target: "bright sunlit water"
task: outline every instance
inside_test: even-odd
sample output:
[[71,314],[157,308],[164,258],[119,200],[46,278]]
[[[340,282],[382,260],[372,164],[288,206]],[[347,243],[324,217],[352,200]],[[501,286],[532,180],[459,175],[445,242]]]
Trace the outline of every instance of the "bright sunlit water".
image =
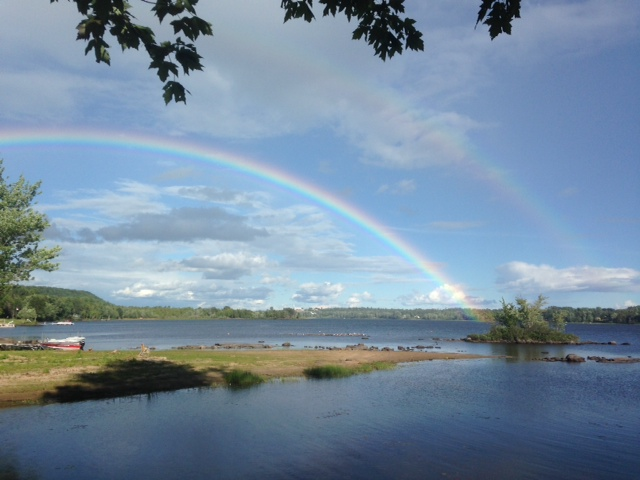
[[[84,334],[90,349],[132,348],[142,343],[167,349],[178,345],[235,342],[281,344],[288,340],[295,348],[360,343],[383,346],[429,345],[453,352],[515,354],[513,360],[493,359],[424,362],[404,365],[393,371],[378,372],[340,380],[274,382],[246,390],[202,389],[112,400],[0,410],[0,478],[85,479],[148,478],[287,479],[344,478],[576,479],[634,479],[640,471],[640,364],[552,363],[526,360],[540,356],[570,354],[640,357],[640,326],[572,325],[568,328],[583,339],[601,342],[616,341],[618,345],[512,347],[479,345],[444,340],[489,328],[478,323],[326,320],[293,322],[239,321],[203,322],[111,322],[70,326],[67,335]],[[337,336],[347,333],[367,334],[368,338]]]

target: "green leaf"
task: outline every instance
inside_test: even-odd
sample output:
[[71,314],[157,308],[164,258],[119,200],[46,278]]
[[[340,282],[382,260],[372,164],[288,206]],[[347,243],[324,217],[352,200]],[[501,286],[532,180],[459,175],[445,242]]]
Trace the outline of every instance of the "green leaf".
[[193,45],[184,45],[176,50],[175,57],[176,59],[181,65],[185,74],[189,74],[189,71],[194,70],[202,70],[202,66],[200,62],[201,57],[196,51]]
[[315,19],[312,9],[312,0],[282,0],[281,6],[285,11],[284,23],[295,18],[303,18],[305,21],[310,22]]
[[502,33],[511,34],[512,26],[512,20],[515,18],[520,18],[520,12],[521,0],[483,0],[478,15],[476,26],[481,22],[489,27],[489,35],[492,40]]
[[186,104],[186,93],[190,93],[179,83],[174,81],[169,81],[164,85],[163,90],[164,90],[163,97],[166,105],[172,101],[176,102],[182,102]]
[[200,34],[207,35],[212,35],[212,25],[198,17],[184,17],[179,19],[175,20],[170,23],[173,26],[174,34],[183,33],[191,40],[196,40]]

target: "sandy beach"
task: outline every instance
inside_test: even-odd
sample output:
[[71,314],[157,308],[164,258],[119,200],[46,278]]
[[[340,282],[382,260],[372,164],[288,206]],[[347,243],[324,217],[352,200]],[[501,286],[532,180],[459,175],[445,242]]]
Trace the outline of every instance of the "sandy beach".
[[198,388],[224,385],[224,373],[234,370],[249,371],[268,380],[273,379],[304,376],[304,370],[311,367],[336,365],[354,369],[379,362],[389,364],[437,360],[458,360],[484,358],[476,355],[414,351],[326,350],[276,350],[185,351],[171,350],[167,351],[155,351],[145,356],[130,352],[85,352],[79,353],[57,352],[6,352],[0,362],[0,408],[5,407],[123,396],[189,388]]

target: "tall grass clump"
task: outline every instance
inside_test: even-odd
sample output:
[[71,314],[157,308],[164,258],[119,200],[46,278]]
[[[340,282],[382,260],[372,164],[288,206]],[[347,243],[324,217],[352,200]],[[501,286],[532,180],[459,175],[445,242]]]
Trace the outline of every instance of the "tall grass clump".
[[306,377],[314,379],[322,379],[343,378],[351,376],[357,373],[353,370],[341,366],[335,365],[327,365],[325,366],[319,366],[307,368],[303,372]]
[[364,364],[359,366],[356,370],[357,373],[369,373],[374,371],[389,370],[393,370],[396,366],[395,364],[387,362],[372,362],[374,363]]
[[359,365],[353,368],[349,368],[338,365],[330,365],[311,367],[304,370],[303,372],[306,377],[313,379],[324,379],[345,378],[353,375],[381,370],[389,370],[395,368],[394,363],[382,362],[375,362]]
[[264,378],[251,372],[242,370],[232,370],[223,374],[225,382],[229,387],[234,388],[245,388],[260,384],[264,382]]
[[306,377],[313,378],[318,380],[328,378],[342,378],[349,377],[355,373],[354,371],[348,368],[342,367],[339,365],[325,365],[321,367],[310,367],[305,369],[303,373]]

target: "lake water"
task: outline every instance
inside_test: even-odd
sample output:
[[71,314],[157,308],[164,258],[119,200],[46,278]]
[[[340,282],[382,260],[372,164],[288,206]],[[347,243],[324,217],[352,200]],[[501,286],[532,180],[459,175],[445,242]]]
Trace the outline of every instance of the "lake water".
[[[160,348],[232,342],[280,344],[290,341],[297,349],[360,343],[389,347],[423,345],[451,352],[510,354],[515,358],[425,362],[403,365],[394,371],[380,372],[339,380],[274,382],[246,390],[202,389],[120,399],[0,410],[0,478],[79,478],[105,479],[118,478],[313,479],[317,478],[498,479],[636,479],[640,472],[640,364],[550,363],[528,360],[535,357],[572,353],[613,357],[640,356],[640,326],[596,325],[569,325],[568,330],[586,340],[601,342],[617,341],[618,345],[548,346],[491,346],[445,341],[488,329],[484,324],[461,322],[316,320],[312,321],[227,321],[205,322],[111,322],[41,327],[36,335],[58,336],[82,334],[87,337],[87,349],[131,349],[142,343]],[[34,335],[34,329],[15,329],[14,336]]]

